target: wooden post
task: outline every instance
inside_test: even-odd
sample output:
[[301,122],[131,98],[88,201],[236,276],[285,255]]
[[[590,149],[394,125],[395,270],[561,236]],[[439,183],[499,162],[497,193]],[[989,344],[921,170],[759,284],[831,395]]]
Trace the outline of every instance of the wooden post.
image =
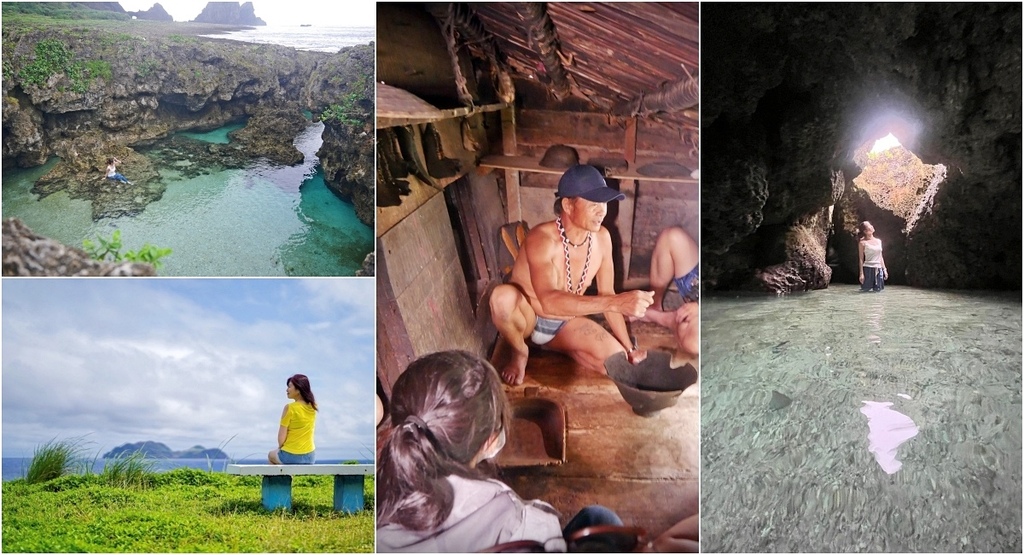
[[[507,169],[505,173],[506,195],[506,207],[507,223],[522,221],[522,212],[520,192],[520,175],[517,170]],[[503,154],[507,156],[517,156],[517,146],[515,122],[515,107],[510,107],[502,110],[502,130]]]
[[[621,234],[622,268],[622,278],[623,282],[628,280],[630,266],[632,245],[634,241],[633,235],[636,200],[638,185],[637,181],[624,178],[620,184],[620,191],[626,195],[626,199],[619,202],[619,229]],[[624,141],[624,156],[630,169],[635,169],[637,144],[637,119],[634,117],[627,120]]]

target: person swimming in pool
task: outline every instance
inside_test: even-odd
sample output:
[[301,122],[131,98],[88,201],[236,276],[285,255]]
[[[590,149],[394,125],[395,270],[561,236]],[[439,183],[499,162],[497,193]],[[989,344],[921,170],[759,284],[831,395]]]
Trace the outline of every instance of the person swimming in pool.
[[[673,330],[680,347],[685,353],[695,356],[699,355],[699,301],[700,291],[699,268],[699,247],[694,239],[680,227],[670,227],[660,232],[652,255],[650,271],[650,285],[654,292],[653,306],[647,310],[642,320],[649,321]],[[682,305],[674,310],[666,311],[663,305],[668,286],[673,281],[683,301]]]
[[[641,317],[652,303],[654,293],[649,291],[631,291],[615,294],[611,235],[602,225],[610,202],[625,199],[624,195],[608,187],[601,173],[593,166],[577,165],[567,169],[559,181],[554,208],[556,219],[539,225],[529,231],[513,266],[509,282],[494,288],[489,301],[492,319],[500,334],[511,346],[514,352],[512,359],[499,371],[503,381],[511,385],[523,384],[528,356],[527,338],[537,345],[567,354],[587,369],[604,374],[604,360],[619,352],[625,352],[632,363],[638,363],[646,358],[646,352],[633,345],[626,326],[625,317]],[[603,314],[611,329],[611,333],[585,315]],[[584,296],[584,291],[596,280],[597,296]]]

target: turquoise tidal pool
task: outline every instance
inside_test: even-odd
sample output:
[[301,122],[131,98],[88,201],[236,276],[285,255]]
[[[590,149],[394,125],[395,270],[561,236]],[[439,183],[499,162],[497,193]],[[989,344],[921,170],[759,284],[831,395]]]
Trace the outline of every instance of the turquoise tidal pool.
[[[373,229],[357,219],[353,206],[337,197],[326,187],[316,153],[322,142],[322,123],[312,123],[296,138],[295,145],[304,155],[304,162],[293,166],[281,166],[260,158],[239,168],[207,167],[198,172],[191,165],[206,163],[184,153],[190,149],[166,148],[160,143],[138,151],[153,160],[166,187],[162,196],[136,215],[92,220],[90,201],[70,198],[65,190],[41,198],[31,191],[33,185],[57,160],[39,168],[3,172],[3,218],[18,217],[36,233],[79,248],[84,239],[109,238],[115,229],[120,229],[125,250],[135,250],[147,243],[174,251],[162,260],[161,276],[350,276],[360,269],[365,258],[374,248]],[[204,133],[182,133],[175,140],[197,142],[195,146],[228,144],[228,133],[242,126],[234,125]],[[131,179],[130,167],[120,169]]]

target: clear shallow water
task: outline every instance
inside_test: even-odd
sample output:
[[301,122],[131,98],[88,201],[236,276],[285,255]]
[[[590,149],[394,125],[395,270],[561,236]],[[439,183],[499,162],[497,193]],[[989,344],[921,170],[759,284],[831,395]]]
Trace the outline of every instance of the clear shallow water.
[[[120,228],[125,251],[139,249],[145,242],[173,250],[158,273],[164,276],[351,276],[360,268],[367,253],[373,249],[373,230],[357,219],[353,206],[338,199],[324,184],[315,152],[321,144],[322,123],[311,124],[296,140],[296,147],[306,155],[304,163],[294,166],[278,166],[261,160],[241,169],[225,169],[191,178],[184,177],[181,170],[193,161],[161,159],[160,173],[168,188],[162,197],[136,216],[92,220],[89,201],[70,199],[65,191],[40,199],[29,191],[34,183],[49,167],[3,172],[3,217],[17,216],[37,233],[80,248],[83,240],[109,236]],[[233,127],[202,134],[190,134],[191,138],[219,144]]]
[[[731,298],[706,296],[702,301],[702,389],[701,546],[704,551],[755,552],[934,552],[1021,551],[1021,344],[1021,293],[1000,294],[930,291],[890,286],[881,294],[860,294],[855,286],[839,285],[823,291],[777,298]],[[898,448],[901,470],[887,475],[868,451],[868,422],[860,410],[864,401],[893,402],[893,409],[910,417],[921,431]],[[776,411],[769,408],[773,389],[792,398],[792,404]]]
[[227,33],[207,36],[214,38],[234,40],[245,42],[282,45],[302,50],[337,53],[341,48],[364,44],[368,44],[375,39],[375,27],[346,27],[320,26],[311,21],[311,27],[292,26],[264,26]]

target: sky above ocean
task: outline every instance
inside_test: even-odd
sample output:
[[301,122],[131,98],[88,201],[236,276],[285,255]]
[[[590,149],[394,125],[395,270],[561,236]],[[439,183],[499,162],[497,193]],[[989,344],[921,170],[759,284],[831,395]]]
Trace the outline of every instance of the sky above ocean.
[[320,409],[315,438],[318,458],[373,458],[374,437],[375,291],[373,278],[300,279],[63,279],[4,279],[2,285],[2,453],[4,457],[30,456],[35,447],[55,438],[83,438],[91,444],[90,455],[101,454],[121,444],[149,440],[162,442],[175,451],[198,445],[223,448],[233,459],[259,457],[275,447],[279,418],[286,402],[286,379],[296,373],[308,375]]

